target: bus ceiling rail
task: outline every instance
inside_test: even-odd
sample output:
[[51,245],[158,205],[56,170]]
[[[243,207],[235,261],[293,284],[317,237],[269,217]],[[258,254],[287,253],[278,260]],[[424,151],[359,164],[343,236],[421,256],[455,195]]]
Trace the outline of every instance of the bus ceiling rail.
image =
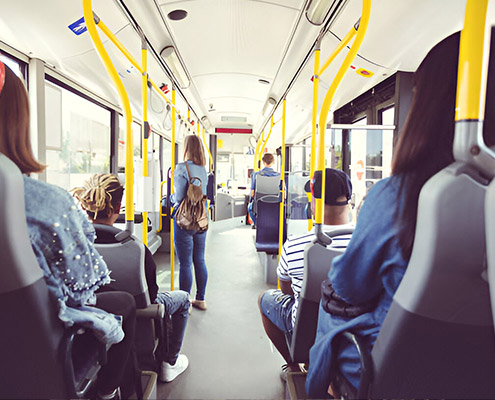
[[472,165],[490,179],[495,178],[495,152],[485,145],[483,134],[483,126],[487,71],[487,58],[484,58],[484,49],[490,48],[484,44],[488,40],[485,35],[488,0],[468,0],[466,6],[464,26],[461,32],[460,41],[455,122],[455,133],[453,151],[455,159]]
[[[105,49],[96,29],[96,23],[92,8],[91,0],[83,0],[83,12],[88,32],[97,51],[109,75],[116,86],[122,105],[126,122],[126,155],[125,178],[126,206],[125,210],[126,214],[126,231],[133,233],[134,229],[134,215],[133,192],[133,182],[134,184],[133,169],[132,138],[131,124],[132,122],[132,114],[129,99],[125,88],[108,54]],[[95,17],[98,22],[100,18]]]
[[325,131],[326,123],[330,107],[333,97],[345,74],[349,68],[363,41],[368,26],[371,8],[371,0],[363,0],[362,7],[362,13],[358,29],[353,43],[340,68],[330,86],[324,99],[320,113],[319,124],[320,135],[319,136],[319,143],[318,170],[322,171],[322,183],[321,198],[316,200],[316,214],[315,218],[317,239],[323,243],[327,243],[329,238],[326,237],[322,231],[325,189],[325,148]]
[[[109,39],[122,53],[135,68],[143,75],[143,69],[132,55],[118,39],[102,21],[99,18],[97,25],[101,30]],[[173,101],[167,98],[161,89],[148,77],[148,79],[151,85],[170,106],[174,108],[180,117],[180,111],[176,107]],[[193,126],[189,121],[189,116],[186,122],[184,119],[185,124],[189,124],[190,128],[193,128]],[[189,108],[188,111],[189,114]]]

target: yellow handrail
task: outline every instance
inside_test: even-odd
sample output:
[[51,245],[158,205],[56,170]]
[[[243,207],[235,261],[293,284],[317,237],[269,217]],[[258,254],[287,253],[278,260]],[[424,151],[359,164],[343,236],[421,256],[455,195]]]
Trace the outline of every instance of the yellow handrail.
[[[148,82],[147,75],[147,51],[146,44],[144,40],[142,40],[142,87],[142,111],[143,115],[142,132],[143,147],[142,151],[143,167],[143,176],[144,178],[148,177],[148,141],[147,134],[148,126],[147,105],[148,101],[147,96],[148,91],[147,82]],[[147,224],[148,218],[148,212],[143,210],[142,242],[146,247],[148,244],[148,228]]]
[[481,89],[483,80],[483,53],[485,24],[488,0],[468,0],[466,6],[464,26],[461,32],[460,41],[458,74],[455,121],[470,120],[482,120],[484,115],[484,103],[485,91]]
[[[314,64],[313,87],[313,99],[312,122],[312,131],[311,146],[310,169],[310,179],[312,179],[314,174],[316,161],[316,145],[317,131],[316,127],[317,123],[318,93],[319,76],[318,72],[320,60],[320,41],[318,41],[317,46],[314,53],[315,59]],[[313,228],[313,215],[312,218],[308,219],[308,232]],[[307,193],[310,206],[312,203],[312,196],[311,192]]]
[[[126,229],[133,234],[134,218],[133,189],[134,178],[133,173],[133,153],[132,132],[131,128],[132,120],[132,114],[128,96],[124,86],[110,58],[105,49],[96,29],[96,25],[92,9],[91,0],[83,0],[83,10],[86,27],[94,45],[109,75],[116,87],[121,101],[126,123],[126,161],[125,170],[126,216]],[[102,24],[100,20],[98,24]]]
[[285,144],[286,122],[286,100],[285,97],[283,101],[282,118],[282,136],[281,155],[282,163],[281,161],[280,186],[280,192],[281,198],[279,214],[279,244],[278,261],[280,261],[281,253],[283,245],[284,222],[285,220],[284,216],[285,194]]
[[319,120],[319,145],[318,170],[322,171],[322,183],[321,198],[316,199],[316,213],[315,220],[316,224],[321,226],[323,222],[323,217],[325,190],[325,142],[325,132],[327,119],[331,103],[336,90],[350,66],[352,61],[356,55],[363,41],[368,26],[371,7],[371,0],[363,0],[362,14],[358,30],[354,41],[344,61],[328,90],[323,102]]
[[359,23],[355,24],[357,25],[354,25],[344,38],[339,44],[329,57],[326,62],[317,73],[317,75],[321,75],[326,69],[333,61],[343,48],[347,46],[348,44],[356,34]]
[[255,151],[254,164],[254,172],[258,171],[259,169],[259,165],[258,161],[259,161],[258,157],[259,153],[259,149],[264,140],[265,133],[264,129],[261,135],[259,139],[258,139]]
[[213,158],[208,145],[207,145],[205,137],[205,129],[203,126],[202,131],[202,137],[204,145],[205,146],[209,156],[210,166],[210,171],[213,171]]
[[159,223],[159,227],[157,231],[158,233],[162,231],[163,228],[162,223],[162,217],[166,216],[167,214],[162,212],[161,199],[163,199],[163,185],[167,183],[166,179],[165,181],[162,181],[160,185],[160,214]]
[[[171,290],[174,291],[174,285],[175,259],[174,236],[174,225],[172,216],[174,208],[171,202],[170,211],[170,252],[171,274]],[[170,180],[171,184],[170,189],[170,195],[174,194],[174,183],[175,161],[175,107],[172,107],[172,132],[171,145],[172,149],[171,154],[171,175]],[[172,88],[172,103],[175,105],[175,88]]]
[[[100,20],[97,26],[102,30],[102,31],[109,39],[122,53],[142,75],[143,71],[141,67],[130,53],[104,23]],[[176,112],[180,115],[180,111],[176,107],[171,100],[168,99],[160,88],[148,77],[150,83],[155,91],[160,94],[163,99],[173,108],[175,108]],[[190,121],[185,121],[186,124],[189,124],[189,126],[193,126],[188,122]]]

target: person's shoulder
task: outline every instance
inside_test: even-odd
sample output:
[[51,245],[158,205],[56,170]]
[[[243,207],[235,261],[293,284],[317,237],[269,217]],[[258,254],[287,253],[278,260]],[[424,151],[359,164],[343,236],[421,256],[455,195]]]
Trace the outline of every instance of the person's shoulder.
[[[53,201],[66,201],[72,204],[74,203],[72,196],[68,192],[62,188],[58,186],[51,184],[26,176],[24,176],[24,186],[26,194],[28,194],[27,198],[31,198],[31,196],[34,196],[34,199],[43,199],[44,202]],[[48,206],[53,203],[49,204],[45,204]]]

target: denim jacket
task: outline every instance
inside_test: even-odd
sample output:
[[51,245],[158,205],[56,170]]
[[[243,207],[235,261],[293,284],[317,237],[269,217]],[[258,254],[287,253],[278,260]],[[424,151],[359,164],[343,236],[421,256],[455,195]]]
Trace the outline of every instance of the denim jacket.
[[[189,178],[187,170],[184,162],[183,162],[176,165],[176,168],[174,174],[174,192],[171,198],[175,211],[186,194],[189,184]],[[203,192],[205,196],[207,192],[208,175],[204,166],[197,165],[190,161],[186,161],[191,175],[191,178],[196,177],[200,179]],[[199,180],[193,180],[193,184],[199,186],[200,183]]]
[[105,263],[94,247],[95,230],[81,209],[77,207],[69,193],[58,187],[24,176],[26,219],[32,247],[50,292],[58,301],[58,316],[68,327],[76,323],[93,330],[99,340],[108,344],[120,342],[125,335],[121,327],[121,317],[110,314],[95,307],[96,299],[95,291],[101,286],[110,282],[110,272]]

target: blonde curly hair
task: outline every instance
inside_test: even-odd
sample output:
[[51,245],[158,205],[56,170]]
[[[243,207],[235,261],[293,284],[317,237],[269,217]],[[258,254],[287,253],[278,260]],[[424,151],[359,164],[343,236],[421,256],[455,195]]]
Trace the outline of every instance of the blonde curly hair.
[[96,221],[99,213],[103,213],[105,218],[109,217],[113,213],[115,209],[121,202],[124,188],[118,178],[112,174],[95,174],[86,181],[84,183],[82,187],[76,187],[70,191],[75,198],[79,201],[81,205],[86,211],[91,219]]

